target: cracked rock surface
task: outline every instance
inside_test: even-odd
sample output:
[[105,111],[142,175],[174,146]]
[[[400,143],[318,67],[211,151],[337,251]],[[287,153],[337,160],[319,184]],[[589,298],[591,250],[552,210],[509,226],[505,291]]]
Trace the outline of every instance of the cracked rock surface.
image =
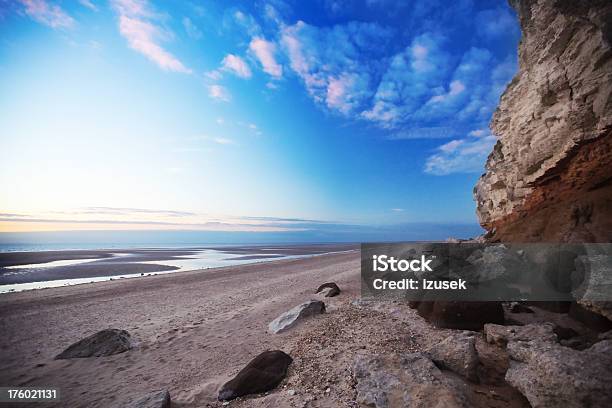
[[491,122],[491,129],[499,139],[488,159],[485,171],[474,190],[479,220],[493,241],[516,242],[611,242],[612,236],[612,117],[612,2],[604,0],[582,1],[558,0],[511,0],[511,4],[517,12],[522,32],[519,54],[519,71],[505,91]]

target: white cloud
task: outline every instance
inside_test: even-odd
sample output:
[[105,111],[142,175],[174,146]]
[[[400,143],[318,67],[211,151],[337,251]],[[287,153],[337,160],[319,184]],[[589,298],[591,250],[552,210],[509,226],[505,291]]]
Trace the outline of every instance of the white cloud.
[[164,29],[152,22],[154,14],[149,8],[147,2],[143,0],[114,0],[113,4],[119,15],[119,29],[122,36],[128,41],[128,45],[133,49],[142,54],[161,68],[165,70],[184,73],[191,73],[191,70],[185,67],[183,63],[159,45],[159,41],[169,37],[168,33]]
[[231,100],[231,96],[228,90],[224,87],[220,85],[210,85],[208,89],[209,89],[209,96],[213,99],[228,102]]
[[474,130],[470,131],[468,135],[472,137],[482,137],[486,135],[488,135],[491,133],[487,130],[489,129],[476,129],[478,130]]
[[462,93],[466,88],[462,82],[458,80],[453,80],[449,86],[449,90],[447,93],[433,96],[429,101],[429,103],[437,103],[442,102]]
[[232,139],[220,137],[216,137],[212,139],[215,143],[223,145],[232,145],[237,144]]
[[265,72],[275,78],[281,78],[283,73],[282,66],[276,61],[275,54],[275,44],[266,40],[261,38],[253,38],[249,46],[250,49],[255,55],[261,64]]
[[182,21],[185,30],[189,37],[193,39],[198,40],[202,38],[202,33],[198,28],[191,20],[190,18],[186,17],[184,17]]
[[[307,91],[314,101],[324,105],[331,110],[347,115],[358,109],[372,96],[373,92],[370,85],[372,68],[369,64],[377,64],[376,55],[389,36],[389,31],[376,24],[352,22],[344,25],[337,25],[330,28],[320,28],[298,21],[295,25],[281,27],[281,43],[289,61],[289,66],[302,80]],[[362,54],[370,54],[370,58],[362,58]]]
[[224,70],[231,72],[238,76],[242,78],[250,78],[252,75],[251,70],[247,63],[240,57],[232,54],[228,54],[222,61],[222,65]]
[[364,111],[360,114],[364,118],[377,123],[380,127],[393,128],[411,122],[412,116],[434,95],[449,72],[450,66],[450,55],[441,48],[444,39],[432,33],[425,33],[414,38],[409,46],[392,57],[379,84],[370,109]]
[[216,81],[222,78],[222,73],[218,70],[213,70],[211,71],[205,72],[205,74],[204,75],[209,79]]
[[85,7],[90,9],[94,11],[98,11],[98,7],[90,0],[79,0],[79,3]]
[[44,0],[19,0],[25,8],[25,13],[30,17],[36,21],[52,28],[71,28],[75,23],[73,18],[69,15],[60,7],[58,5],[52,4]]
[[438,147],[436,152],[427,158],[424,171],[429,174],[441,176],[456,173],[469,173],[480,172],[483,170],[486,159],[496,142],[496,137],[490,134],[485,136],[478,131],[470,132],[471,135],[480,135],[477,137],[471,137],[463,139],[453,140]]

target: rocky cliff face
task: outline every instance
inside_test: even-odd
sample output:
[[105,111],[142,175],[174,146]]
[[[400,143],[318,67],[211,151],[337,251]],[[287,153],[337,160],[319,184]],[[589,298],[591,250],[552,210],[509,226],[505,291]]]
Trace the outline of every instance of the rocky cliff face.
[[517,12],[522,30],[522,38],[519,48],[519,71],[505,91],[491,122],[491,129],[499,139],[488,159],[485,172],[474,189],[479,219],[492,241],[551,242],[612,242],[612,0],[511,0],[511,4]]

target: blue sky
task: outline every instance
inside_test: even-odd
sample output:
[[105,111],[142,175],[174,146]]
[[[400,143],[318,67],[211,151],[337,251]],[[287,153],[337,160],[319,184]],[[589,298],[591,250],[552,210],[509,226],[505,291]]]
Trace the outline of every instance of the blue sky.
[[414,223],[476,225],[472,190],[495,140],[487,126],[502,91],[516,71],[516,48],[521,34],[514,13],[504,1],[284,1],[276,0],[251,2],[111,0],[52,1],[34,0],[0,0],[0,182],[4,189],[0,201],[0,231],[96,229],[175,229],[268,232],[313,231],[325,224],[326,228],[397,228]]

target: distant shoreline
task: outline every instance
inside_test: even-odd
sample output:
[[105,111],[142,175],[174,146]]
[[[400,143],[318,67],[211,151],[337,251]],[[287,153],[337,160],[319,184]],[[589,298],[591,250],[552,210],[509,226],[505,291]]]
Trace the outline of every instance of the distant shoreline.
[[[204,269],[253,263],[346,251],[359,248],[356,244],[298,244],[294,245],[259,245],[211,246],[176,248],[158,248],[77,250],[11,252],[0,253],[0,292],[34,289],[80,283],[88,283],[88,279],[95,281],[108,280],[115,277],[120,278],[143,276],[152,274]],[[23,285],[34,283],[38,285]]]

